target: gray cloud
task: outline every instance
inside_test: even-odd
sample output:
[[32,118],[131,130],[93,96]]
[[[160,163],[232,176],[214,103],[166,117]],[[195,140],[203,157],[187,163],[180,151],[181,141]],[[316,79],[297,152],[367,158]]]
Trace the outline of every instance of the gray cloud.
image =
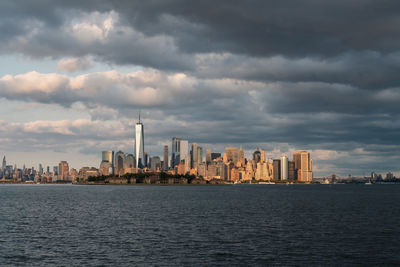
[[[0,55],[20,54],[37,59],[91,58],[98,62],[120,65],[143,66],[144,70],[130,75],[116,72],[94,73],[73,77],[64,75],[32,73],[0,77],[0,96],[9,100],[57,104],[67,109],[79,109],[90,115],[92,122],[130,120],[140,107],[146,116],[146,136],[152,141],[148,147],[155,153],[174,135],[186,136],[193,141],[214,146],[219,149],[226,144],[243,144],[249,151],[260,144],[278,154],[296,148],[312,149],[320,159],[320,169],[331,170],[338,167],[344,172],[380,167],[387,168],[395,165],[400,144],[398,133],[400,126],[400,81],[398,77],[400,62],[399,16],[400,4],[396,1],[337,1],[329,3],[311,0],[303,1],[295,6],[292,2],[252,1],[199,1],[188,4],[183,1],[38,1],[26,3],[21,1],[0,2]],[[26,147],[37,148],[40,143],[47,144],[40,136],[50,139],[48,149],[59,150],[57,142],[66,142],[82,152],[109,146],[128,148],[111,136],[100,136],[84,128],[102,129],[89,123],[81,129],[68,123],[64,126],[73,134],[54,133],[55,125],[44,127],[42,133],[32,133],[23,128],[20,133],[33,135]],[[324,153],[338,153],[334,165],[324,158]],[[132,129],[124,128],[121,140],[129,140]],[[4,140],[14,140],[2,130]],[[85,69],[80,66],[73,66],[70,70]]]

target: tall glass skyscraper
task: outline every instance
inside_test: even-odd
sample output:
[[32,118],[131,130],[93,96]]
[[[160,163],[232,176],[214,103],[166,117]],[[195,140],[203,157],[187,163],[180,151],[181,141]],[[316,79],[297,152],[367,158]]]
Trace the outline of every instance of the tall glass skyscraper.
[[136,155],[136,166],[137,168],[141,168],[145,167],[144,154],[144,127],[140,120],[140,112],[139,114],[139,121],[140,122],[136,123],[135,131],[136,135],[135,137]]
[[282,155],[281,160],[281,180],[287,180],[288,178],[288,158],[284,155]]

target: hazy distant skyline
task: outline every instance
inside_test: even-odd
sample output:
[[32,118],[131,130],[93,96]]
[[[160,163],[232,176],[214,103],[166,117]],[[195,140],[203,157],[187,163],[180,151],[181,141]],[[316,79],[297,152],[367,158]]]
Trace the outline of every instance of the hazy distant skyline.
[[71,167],[99,166],[102,150],[120,150],[133,154],[135,122],[140,108],[145,130],[145,151],[152,155],[163,156],[163,145],[171,145],[172,136],[181,136],[215,152],[222,152],[226,146],[242,146],[249,156],[257,147],[267,150],[267,157],[278,158],[284,153],[291,158],[294,150],[309,150],[314,161],[315,177],[335,172],[339,174],[369,175],[371,171],[400,173],[400,88],[400,26],[400,1],[300,1],[200,1],[168,1],[0,1],[0,156],[6,155],[8,161],[19,166],[56,165],[61,160],[67,160]]

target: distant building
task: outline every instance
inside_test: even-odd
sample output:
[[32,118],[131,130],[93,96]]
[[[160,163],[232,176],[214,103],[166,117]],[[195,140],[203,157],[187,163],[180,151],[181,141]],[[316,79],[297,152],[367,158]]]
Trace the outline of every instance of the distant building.
[[117,175],[120,175],[124,173],[125,157],[125,156],[124,152],[120,151],[118,151],[115,155],[115,169],[114,173]]
[[261,153],[258,147],[257,149],[253,154],[253,159],[256,165],[258,163],[261,161]]
[[60,161],[58,168],[58,175],[61,180],[67,180],[67,179],[69,175],[69,166],[67,162],[68,161]]
[[164,147],[163,162],[164,166],[163,164],[163,170],[168,170],[168,160],[169,162],[168,155],[168,145],[165,145]]
[[[102,160],[101,164],[103,164],[103,168],[107,167],[108,169],[107,173],[112,174],[114,174],[114,151],[110,150],[108,151],[102,151]],[[110,164],[106,164],[107,161]]]
[[237,163],[235,162],[239,161],[239,152],[237,147],[226,147],[225,149],[226,157],[227,161],[232,161],[233,163]]
[[173,168],[180,163],[180,143],[182,139],[181,137],[173,137],[172,140],[171,158],[171,167]]
[[191,154],[190,152],[191,158],[191,168],[196,169],[197,169],[198,161],[197,156],[198,158],[197,147],[197,143],[192,143]]
[[297,179],[300,181],[308,182],[312,181],[313,176],[312,165],[312,161],[310,157],[310,153],[306,151],[298,151],[293,153],[293,160],[295,164],[295,169],[297,173]]
[[137,168],[144,168],[146,165],[144,157],[144,127],[140,120],[140,112],[139,114],[139,121],[140,122],[136,123],[135,133],[135,138],[136,164]]
[[211,150],[210,149],[206,149],[206,163],[207,165],[211,163],[212,159],[211,158]]
[[202,147],[197,147],[197,166],[198,166],[203,163],[203,151]]
[[281,167],[280,178],[282,180],[288,180],[288,159],[284,154],[281,158],[281,164],[280,162]]
[[281,161],[278,159],[274,159],[273,162],[273,180],[280,180],[281,174],[280,175],[281,167]]
[[296,176],[295,165],[294,161],[288,161],[288,179],[294,181],[292,180],[296,180],[297,178]]
[[154,157],[152,157],[150,161],[150,167],[153,171],[160,170],[161,168],[161,162],[160,157],[156,156]]

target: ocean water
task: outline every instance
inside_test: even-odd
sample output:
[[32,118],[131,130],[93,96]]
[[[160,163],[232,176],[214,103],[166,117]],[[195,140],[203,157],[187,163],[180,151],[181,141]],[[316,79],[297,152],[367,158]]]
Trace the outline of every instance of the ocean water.
[[0,185],[0,265],[54,265],[58,266],[83,265],[129,266],[136,265],[178,266],[207,265],[249,265],[254,266],[277,265],[315,266],[338,265],[400,265],[400,185],[241,185],[219,186],[111,186],[57,185]]

